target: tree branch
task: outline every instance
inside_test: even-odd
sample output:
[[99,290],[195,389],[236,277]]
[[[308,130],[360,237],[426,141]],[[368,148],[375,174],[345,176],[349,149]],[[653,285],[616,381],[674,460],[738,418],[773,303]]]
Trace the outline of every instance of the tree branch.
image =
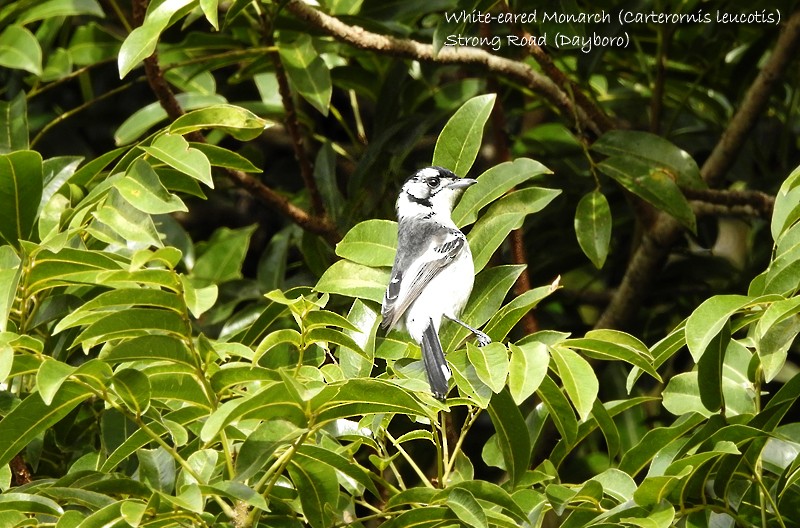
[[[791,16],[781,31],[770,56],[750,87],[719,141],[701,169],[701,174],[706,182],[713,185],[723,176],[734,162],[738,153],[769,99],[769,91],[783,74],[792,58],[796,57],[798,43],[800,43],[800,11],[796,11]],[[626,326],[641,304],[652,280],[656,276],[672,246],[680,236],[681,228],[677,221],[664,213],[660,213],[656,221],[644,236],[641,243],[636,249],[616,293],[596,324],[595,328],[618,328]]]
[[[249,174],[235,169],[222,168],[222,172],[233,182],[307,231],[323,236],[331,245],[342,239],[334,224],[324,215],[313,215],[291,203],[288,199]],[[183,110],[166,80],[159,64],[156,52],[144,60],[145,73],[149,84],[160,104],[167,113],[170,119],[174,120],[184,114]],[[133,16],[135,24],[142,25],[147,6],[147,0],[134,0],[133,5]],[[199,132],[193,132],[186,135],[190,141],[205,143],[207,139]]]
[[424,61],[448,64],[473,65],[515,81],[539,94],[560,110],[566,116],[576,116],[580,123],[582,130],[588,130],[599,136],[603,129],[580,107],[575,105],[568,95],[553,81],[537,72],[524,63],[497,56],[481,49],[469,47],[454,48],[446,47],[435,53],[432,45],[421,43],[413,40],[397,38],[370,32],[358,26],[352,26],[319,11],[299,0],[289,0],[285,8],[302,20],[341,41],[361,49],[376,51],[381,53]]
[[726,215],[759,217],[769,220],[772,215],[775,197],[760,191],[739,191],[706,189],[702,190],[684,189],[683,193],[690,202],[697,215]]

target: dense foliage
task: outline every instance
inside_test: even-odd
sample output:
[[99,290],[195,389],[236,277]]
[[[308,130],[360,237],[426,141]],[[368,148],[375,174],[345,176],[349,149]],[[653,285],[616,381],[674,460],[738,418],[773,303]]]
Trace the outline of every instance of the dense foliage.
[[[326,0],[312,7],[297,0],[132,0],[10,0],[0,8],[0,526],[275,526],[788,527],[800,525],[800,386],[795,339],[800,329],[800,195],[797,51],[800,47],[800,17],[792,2],[757,2],[747,11],[764,15],[720,23],[718,15],[741,13],[727,2],[588,3]],[[478,276],[463,319],[484,329],[495,342],[479,349],[461,327],[443,327],[441,338],[456,382],[444,404],[430,396],[417,347],[402,334],[378,332],[380,304],[397,243],[392,205],[401,182],[412,170],[433,163],[476,178],[452,215],[468,235]],[[705,14],[694,21],[614,19],[621,9],[631,13]],[[489,24],[466,19],[467,12],[507,16]],[[577,14],[609,12],[611,21],[581,19]],[[458,35],[484,49],[449,46]]]

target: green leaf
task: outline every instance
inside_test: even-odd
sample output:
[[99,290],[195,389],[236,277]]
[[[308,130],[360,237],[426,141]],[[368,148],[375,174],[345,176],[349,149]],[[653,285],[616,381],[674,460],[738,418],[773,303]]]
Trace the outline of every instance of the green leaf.
[[788,351],[800,329],[800,297],[793,298],[774,302],[765,310],[755,327],[754,336],[755,345],[761,364],[765,381],[769,382],[773,380],[784,366],[788,355]]
[[484,409],[488,407],[493,393],[491,389],[482,381],[478,375],[475,367],[469,360],[465,349],[460,349],[447,355],[447,359],[452,371],[455,382],[461,394],[471,399],[479,408]]
[[4,434],[0,436],[0,465],[5,465],[39,435],[57,423],[83,401],[94,394],[85,384],[67,380],[61,386],[48,406],[42,399],[39,393],[31,394],[9,412],[2,420]]
[[43,20],[50,18],[61,17],[67,17],[81,15],[104,17],[104,12],[98,3],[94,0],[47,0],[37,4],[23,13],[16,21],[20,24],[27,24],[31,22]]
[[777,243],[783,234],[800,219],[800,167],[797,167],[782,184],[776,196],[770,228],[773,240]]
[[599,382],[591,366],[584,358],[565,346],[557,345],[549,348],[565,390],[582,420],[587,420],[599,392]]
[[20,266],[21,261],[11,246],[0,246],[0,333],[6,331],[8,326],[8,318],[10,313],[17,293],[17,289],[22,271]]
[[494,341],[504,341],[508,335],[516,324],[543,299],[556,290],[558,287],[559,278],[552,285],[544,286],[529,290],[520,295],[504,306],[493,316],[484,328],[484,332],[488,334]]
[[42,51],[39,43],[35,36],[26,28],[20,25],[9,25],[0,35],[0,65],[8,68],[24,70],[36,75],[41,75],[42,71]]
[[56,502],[49,498],[35,494],[11,492],[0,495],[0,510],[7,511],[16,511],[28,514],[42,514],[57,517],[63,514],[64,510]]
[[530,462],[531,454],[531,440],[524,420],[516,404],[507,390],[503,390],[493,396],[487,409],[489,413],[496,432],[499,446],[512,485],[516,486],[525,474]]
[[9,101],[0,101],[0,154],[6,154],[14,151],[29,150],[29,135],[27,109],[27,100],[24,92],[21,91]]
[[447,496],[446,504],[466,526],[477,528],[487,527],[489,526],[486,513],[481,505],[470,492],[462,488],[455,488]]
[[396,413],[414,416],[430,417],[431,413],[435,413],[434,409],[424,406],[408,391],[388,381],[375,378],[345,380],[328,384],[329,390],[334,391],[335,395],[321,405],[317,415],[317,425],[336,419],[367,414]]
[[389,270],[370,267],[347,260],[339,260],[327,269],[315,286],[315,290],[324,293],[336,294],[365,299],[381,303],[389,280]]
[[729,320],[719,333],[714,337],[697,363],[698,385],[701,401],[708,411],[716,412],[724,406],[723,384],[722,380],[725,352],[730,342],[731,336],[731,326]]
[[478,347],[469,342],[467,346],[468,359],[473,366],[479,378],[495,393],[500,392],[505,385],[509,370],[509,364],[508,353],[504,345],[498,342],[494,342],[482,347]]
[[308,444],[303,444],[297,451],[297,457],[305,457],[327,465],[334,469],[339,473],[357,483],[362,488],[371,492],[375,497],[379,497],[380,493],[370,477],[369,473],[351,458],[346,457],[341,454],[326,448]]
[[224,131],[236,139],[242,141],[249,141],[258,137],[267,128],[273,124],[259,117],[250,111],[239,106],[228,104],[215,104],[189,112],[181,116],[170,125],[168,133],[174,135],[184,135],[188,133],[205,129],[211,129]]
[[161,32],[169,26],[170,22],[178,19],[177,15],[181,12],[186,12],[193,7],[193,0],[171,0],[173,1],[154,2],[149,4],[144,22],[141,26],[136,28],[125,38],[118,55],[118,67],[120,78],[124,78],[127,74],[143,60],[151,55],[155,50]]
[[154,223],[150,215],[141,211],[125,200],[117,190],[113,189],[103,204],[93,214],[96,220],[105,226],[118,237],[110,236],[108,232],[104,231],[102,226],[94,225],[91,233],[96,237],[110,244],[135,242],[143,245],[160,247],[162,243]]
[[117,181],[115,186],[118,192],[132,205],[144,213],[153,214],[164,214],[179,211],[189,211],[180,198],[168,192],[161,182],[158,176],[149,163],[140,158],[129,167],[125,177]]
[[197,259],[191,271],[191,278],[218,284],[228,281],[242,278],[242,266],[249,247],[250,239],[257,226],[254,225],[238,229],[230,229],[226,227],[222,227],[216,230]]
[[489,169],[477,178],[478,183],[469,187],[463,194],[453,212],[452,217],[457,226],[461,227],[469,225],[475,222],[481,209],[511,190],[516,186],[537,176],[550,172],[545,166],[538,162],[527,158],[520,158],[510,162],[504,162]]
[[132,368],[128,368],[117,371],[112,378],[112,388],[114,392],[123,402],[128,409],[137,416],[140,416],[146,412],[150,405],[151,388],[148,377],[140,371]]
[[650,374],[654,378],[660,382],[661,378],[656,370],[653,359],[646,346],[633,336],[615,330],[603,329],[587,332],[585,338],[570,339],[563,342],[565,346],[583,351],[586,356],[604,360],[619,360],[627,362]]
[[314,528],[321,528],[330,525],[332,514],[332,506],[337,504],[339,486],[335,470],[330,466],[320,462],[310,457],[297,456],[292,458],[287,468],[290,477],[294,483],[298,493],[303,513],[308,523]]
[[471,229],[467,237],[472,251],[475,270],[477,272],[483,269],[491,257],[512,230],[522,227],[525,217],[542,209],[554,199],[562,191],[535,187],[516,191],[496,201]]
[[336,246],[336,254],[341,257],[363,265],[375,267],[391,267],[394,260],[397,243],[397,222],[379,219],[373,219],[359,223],[350,230]]
[[139,476],[143,482],[156,491],[160,491],[166,494],[171,494],[174,488],[176,476],[175,460],[162,446],[155,449],[141,449],[136,452],[139,465]]
[[57,394],[59,389],[69,376],[73,374],[77,368],[56,360],[47,358],[42,364],[37,371],[36,380],[36,384],[42,399],[45,405],[50,405]]
[[295,90],[324,116],[328,115],[332,91],[332,85],[330,71],[313,46],[311,37],[307,34],[302,34],[292,43],[281,43],[279,47],[279,55],[291,83]]
[[113,347],[105,347],[98,358],[111,364],[142,361],[151,362],[157,362],[164,361],[183,364],[193,368],[197,366],[196,361],[182,340],[174,336],[164,335],[146,335],[125,341]]
[[467,175],[475,160],[482,142],[483,130],[491,112],[496,98],[496,94],[486,94],[472,98],[462,105],[448,121],[437,139],[433,157],[433,165],[444,167],[463,177]]
[[28,239],[31,234],[36,217],[43,190],[42,158],[39,153],[32,151],[19,151],[8,154],[0,155],[0,237],[10,244],[19,247],[19,241]]
[[[124,120],[114,133],[114,140],[116,145],[125,145],[137,140],[155,125],[167,119],[168,115],[159,102],[154,102],[139,109]],[[185,111],[190,111],[216,104],[221,104],[226,102],[222,95],[188,92],[175,95],[176,100]],[[199,145],[192,145],[196,148],[200,149]]]
[[708,299],[695,309],[686,322],[685,330],[686,336],[686,343],[695,362],[698,362],[711,342],[727,323],[732,315],[744,308],[774,299],[779,300],[779,296],[767,296],[756,298],[739,295],[718,295]]
[[184,298],[188,309],[194,317],[199,319],[202,315],[213,307],[217,300],[219,287],[215,284],[205,286],[197,285],[191,278],[181,275],[180,278],[183,289]]
[[669,214],[691,231],[696,233],[696,219],[688,201],[674,180],[674,175],[659,167],[655,168],[640,160],[626,157],[611,157],[598,164],[598,168],[605,174],[614,179],[629,191]]
[[246,439],[242,444],[238,452],[235,463],[237,480],[246,480],[264,468],[277,449],[294,441],[305,431],[293,423],[282,419],[274,419],[257,427]]
[[608,156],[626,158],[639,161],[648,166],[661,169],[679,186],[694,189],[701,189],[707,187],[701,177],[698,165],[689,154],[662,137],[647,132],[624,130],[613,130],[606,133],[592,145],[592,149]]
[[552,419],[563,439],[569,444],[573,444],[577,438],[578,424],[572,407],[567,399],[552,379],[547,374],[542,380],[538,389],[537,393],[541,398],[547,408]]
[[187,331],[186,323],[180,315],[172,311],[147,308],[132,308],[118,312],[114,312],[91,324],[75,338],[73,346],[82,345],[87,350],[92,347],[110,340],[128,337],[136,337],[149,334],[155,331],[181,336]]
[[585,254],[598,269],[602,268],[608,254],[612,228],[612,220],[610,208],[604,195],[598,191],[594,191],[585,195],[580,201],[576,210],[574,225],[579,245]]
[[509,367],[508,384],[510,393],[516,404],[520,405],[536,391],[547,373],[550,358],[547,347],[544,343],[536,342],[530,342],[518,346],[513,344],[509,345],[511,356]]
[[676,441],[693,429],[700,423],[704,421],[702,416],[695,414],[691,414],[677,420],[673,425],[666,427],[657,427],[647,432],[637,444],[633,446],[624,453],[619,465],[620,470],[634,477],[651,462],[658,452],[666,446]]
[[198,143],[190,142],[191,147],[200,151],[207,157],[212,166],[223,167],[249,173],[259,173],[263,170],[254,165],[251,161],[243,156],[225,148],[207,143]]
[[210,162],[202,152],[189,146],[188,142],[180,135],[164,134],[155,139],[150,146],[142,146],[141,148],[150,155],[171,167],[213,188],[214,184],[212,179]]

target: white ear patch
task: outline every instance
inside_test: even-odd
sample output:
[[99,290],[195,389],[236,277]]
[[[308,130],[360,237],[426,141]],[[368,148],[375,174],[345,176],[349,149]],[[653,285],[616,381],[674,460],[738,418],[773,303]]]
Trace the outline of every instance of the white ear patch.
[[439,176],[439,172],[437,169],[430,167],[425,167],[427,168],[420,169],[417,173],[418,175],[423,177],[424,178],[431,177],[435,177]]

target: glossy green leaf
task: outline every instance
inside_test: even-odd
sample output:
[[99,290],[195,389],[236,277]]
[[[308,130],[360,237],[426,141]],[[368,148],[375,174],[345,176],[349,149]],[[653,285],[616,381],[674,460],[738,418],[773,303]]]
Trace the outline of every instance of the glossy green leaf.
[[337,294],[369,300],[381,303],[389,280],[389,270],[374,268],[346,260],[339,260],[327,269],[315,286],[315,290],[325,293]]
[[140,158],[129,167],[125,177],[119,180],[115,186],[118,192],[132,205],[141,211],[150,214],[163,214],[181,211],[189,211],[180,198],[168,192],[161,182],[158,176],[149,163]]
[[24,70],[35,75],[40,75],[42,72],[42,50],[38,40],[28,29],[20,25],[9,25],[0,34],[0,65],[7,68]]
[[31,22],[43,20],[56,17],[66,17],[80,15],[85,15],[99,17],[103,17],[104,13],[99,4],[94,0],[46,0],[46,1],[38,3],[23,13],[18,19],[18,24],[27,24]]
[[487,385],[495,393],[500,392],[505,385],[509,370],[509,363],[508,352],[506,348],[502,343],[497,342],[493,342],[483,347],[478,347],[470,343],[467,344],[468,359],[475,369],[476,373],[483,383]]
[[308,458],[329,466],[342,475],[358,483],[361,488],[368,490],[376,497],[380,496],[378,489],[370,478],[368,472],[357,463],[350,458],[344,456],[332,450],[325,448],[308,444],[303,444],[297,451],[298,460],[303,457]]
[[[150,215],[139,210],[122,197],[117,190],[112,190],[107,199],[93,214],[96,220],[100,222],[102,226],[93,226],[92,234],[99,239],[111,244],[133,242],[148,246],[160,247],[162,244],[161,239]],[[104,230],[103,226],[107,227],[116,237]]]
[[185,12],[192,7],[192,0],[175,0],[150,4],[143,24],[132,31],[125,39],[119,52],[118,59],[118,67],[120,78],[124,78],[127,74],[143,60],[151,55],[155,50],[157,43],[162,31],[167,28],[171,21],[175,21],[175,15],[181,12]]
[[171,494],[174,488],[176,476],[176,470],[175,461],[164,448],[160,447],[153,449],[141,449],[136,452],[139,465],[139,474],[142,481],[153,489],[167,494]]
[[283,419],[276,419],[260,425],[256,430],[249,434],[247,438],[242,444],[235,461],[237,479],[247,479],[262,469],[278,448],[285,446],[297,439],[305,431],[295,424]]
[[297,39],[290,43],[282,43],[279,47],[279,55],[293,88],[323,115],[328,115],[332,91],[332,86],[330,70],[314,48],[311,37],[306,34],[301,34]]
[[776,196],[770,228],[773,240],[777,243],[780,237],[793,225],[800,219],[800,167],[797,167],[782,184]]
[[575,216],[574,226],[579,244],[584,253],[598,269],[602,268],[608,254],[612,229],[612,220],[610,208],[604,195],[598,191],[592,191],[584,196],[578,204]]
[[512,484],[516,485],[524,475],[529,466],[531,455],[531,442],[525,422],[517,406],[508,391],[504,390],[494,395],[487,409],[489,413],[496,432],[500,450]]
[[213,188],[214,184],[212,179],[210,162],[202,152],[189,146],[188,142],[180,135],[170,134],[164,134],[155,139],[151,145],[141,147],[145,152],[173,168]]
[[[116,145],[125,145],[137,140],[153,127],[168,118],[167,113],[159,102],[154,102],[139,109],[124,120],[114,133],[114,140]],[[216,104],[222,104],[226,102],[223,97],[215,94],[206,94],[189,92],[174,95],[177,101],[185,111],[190,111]]]
[[184,364],[190,367],[197,367],[196,361],[184,342],[176,336],[164,335],[145,335],[124,341],[112,347],[105,347],[98,358],[112,364],[143,361],[156,362],[164,361]]
[[516,404],[520,405],[536,391],[547,373],[550,358],[546,344],[538,342],[531,342],[517,346],[513,344],[508,345],[511,355],[509,366],[508,385],[510,393]]
[[614,179],[629,191],[669,214],[692,232],[696,232],[696,219],[688,201],[674,180],[674,175],[670,173],[664,168],[658,167],[654,168],[646,162],[638,159],[625,157],[612,157],[601,162],[598,167],[603,173]]
[[47,358],[41,365],[38,370],[36,377],[36,383],[44,405],[50,405],[61,387],[68,377],[74,373],[77,367],[71,366],[63,362]]
[[21,270],[20,265],[21,261],[11,246],[0,246],[0,332],[6,332],[8,325],[8,318],[14,302],[21,274]]
[[248,141],[256,138],[272,123],[259,117],[250,111],[239,106],[228,104],[216,104],[191,111],[181,116],[170,125],[168,132],[173,135],[183,135],[188,133],[205,129],[211,129],[224,131],[240,141]]
[[249,247],[250,240],[256,225],[235,229],[223,227],[216,230],[196,260],[191,271],[191,278],[218,284],[242,277],[242,266]]
[[621,360],[637,367],[657,380],[662,380],[656,369],[653,360],[646,346],[634,337],[619,331],[605,329],[587,332],[585,338],[570,339],[564,342],[565,346],[580,350],[589,357],[605,360]]
[[19,241],[27,239],[31,235],[43,189],[42,157],[39,153],[32,151],[19,151],[0,155],[0,236],[8,243],[18,247]]
[[537,391],[538,394],[547,408],[552,419],[563,439],[570,444],[574,443],[577,437],[578,423],[573,409],[568,400],[556,384],[547,374],[542,380]]
[[[419,400],[408,391],[388,381],[374,378],[352,379],[330,384],[329,388],[335,392],[335,396],[324,402],[319,409],[317,419],[319,424],[332,420],[365,414],[388,413],[400,413],[415,416],[429,417],[435,411],[421,404]],[[369,395],[368,401],[364,395]]]
[[570,349],[563,346],[550,347],[550,351],[565,390],[582,420],[586,419],[591,411],[599,391],[599,382],[590,364],[582,357]]
[[[721,331],[732,315],[746,307],[771,300],[771,297],[754,298],[740,295],[717,295],[706,300],[690,315],[686,322],[686,343],[695,362],[699,361],[708,346],[717,334]],[[780,299],[776,295],[775,300]]]
[[35,494],[14,492],[0,493],[0,510],[11,511],[16,511],[28,514],[42,514],[52,516],[59,516],[65,512],[58,503],[49,498]]
[[21,91],[19,94],[8,101],[0,101],[0,154],[7,154],[14,151],[29,150],[29,132],[28,127],[27,104],[25,93]]
[[150,405],[150,395],[151,397],[150,383],[147,376],[137,369],[127,368],[117,371],[112,378],[112,388],[114,392],[122,401],[127,408],[138,417],[146,412]]
[[486,513],[481,505],[476,499],[467,489],[457,488],[451,491],[447,497],[446,504],[456,515],[460,520],[468,526],[476,528],[489,527]]
[[68,379],[61,386],[48,406],[37,392],[27,397],[4,417],[2,421],[4,434],[0,436],[0,465],[5,465],[36,437],[57,423],[74,409],[80,403],[94,394],[86,385]]
[[624,157],[640,161],[648,166],[660,168],[669,174],[669,177],[682,187],[699,189],[707,187],[701,178],[698,165],[689,154],[662,137],[647,132],[626,130],[613,130],[606,133],[592,145],[592,149],[608,156],[615,157]]
[[482,409],[488,408],[493,393],[491,388],[483,382],[478,375],[475,367],[468,358],[467,353],[465,349],[460,349],[447,355],[447,359],[452,372],[455,383],[460,393],[464,396],[472,400],[473,403]]
[[519,321],[545,298],[552,293],[558,288],[558,279],[552,285],[544,286],[529,290],[520,295],[504,306],[493,316],[483,329],[494,341],[503,341]]
[[363,265],[375,267],[381,266],[391,267],[394,260],[397,243],[397,222],[379,219],[372,219],[358,224],[351,229],[336,246],[336,254],[341,257]]
[[148,308],[132,308],[127,310],[112,313],[91,324],[78,335],[73,344],[74,346],[81,345],[86,349],[106,341],[128,337],[138,337],[157,331],[175,335],[183,335],[187,330],[186,323],[180,315],[172,311]]
[[476,221],[480,210],[513,189],[514,187],[535,177],[550,171],[539,162],[526,158],[520,158],[510,162],[506,162],[493,166],[477,178],[478,183],[468,188],[463,194],[453,212],[452,217],[457,226],[461,227],[469,225]]
[[473,255],[473,260],[476,272],[483,269],[491,257],[512,230],[520,228],[526,216],[539,211],[552,201],[561,191],[557,190],[538,188],[527,188],[512,193],[496,201],[472,228],[467,236]]
[[765,381],[771,382],[784,366],[788,355],[788,351],[800,330],[800,296],[789,299],[776,301],[767,308],[755,326],[754,337],[755,345],[761,364]]
[[212,308],[217,301],[219,288],[216,284],[206,285],[198,285],[191,279],[182,274],[180,278],[183,289],[183,294],[186,306],[194,318],[200,318],[206,312]]
[[290,477],[294,483],[298,493],[304,516],[310,525],[314,528],[321,528],[330,524],[332,513],[329,506],[337,503],[339,486],[335,471],[331,466],[322,463],[310,457],[293,457],[287,468]]
[[698,385],[701,401],[708,411],[716,412],[724,405],[723,384],[722,380],[725,352],[730,342],[731,336],[731,326],[729,320],[711,341],[697,364]]
[[654,428],[646,433],[639,443],[624,453],[619,465],[619,469],[630,475],[635,476],[652,461],[658,452],[666,446],[676,441],[703,421],[702,416],[695,414],[690,414],[679,419],[671,426]]
[[250,173],[259,173],[263,170],[254,165],[252,161],[239,154],[228,149],[207,143],[198,143],[190,142],[191,147],[198,150],[204,154],[212,166],[223,167],[239,171]]
[[482,142],[483,130],[494,105],[496,94],[485,94],[470,99],[450,118],[437,139],[433,157],[433,165],[440,166],[449,169],[459,176],[463,177],[467,175],[474,162]]

